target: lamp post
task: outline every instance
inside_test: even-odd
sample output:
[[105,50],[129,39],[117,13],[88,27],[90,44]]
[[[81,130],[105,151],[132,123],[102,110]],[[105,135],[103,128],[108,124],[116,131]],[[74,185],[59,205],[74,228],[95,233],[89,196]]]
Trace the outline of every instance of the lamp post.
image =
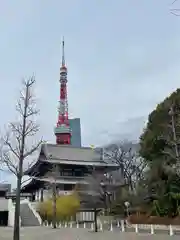
[[124,204],[126,208],[126,214],[128,218],[129,215],[129,210],[130,204],[127,200]]

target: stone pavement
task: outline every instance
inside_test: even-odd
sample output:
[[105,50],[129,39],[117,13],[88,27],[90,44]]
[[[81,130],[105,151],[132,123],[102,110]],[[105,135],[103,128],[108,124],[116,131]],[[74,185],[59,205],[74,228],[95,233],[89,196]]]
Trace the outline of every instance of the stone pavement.
[[[152,235],[145,233],[137,233],[139,234],[134,233],[110,232],[106,231],[104,232],[94,233],[87,229],[77,229],[73,228],[71,229],[67,228],[63,228],[53,229],[50,227],[29,227],[25,228],[21,228],[21,240],[111,240],[120,240],[118,239],[125,240],[168,240],[172,239],[176,240],[177,239],[179,240],[179,236],[170,236],[166,234],[162,234]],[[12,237],[13,229],[8,227],[4,228],[0,228],[0,240],[12,240]]]

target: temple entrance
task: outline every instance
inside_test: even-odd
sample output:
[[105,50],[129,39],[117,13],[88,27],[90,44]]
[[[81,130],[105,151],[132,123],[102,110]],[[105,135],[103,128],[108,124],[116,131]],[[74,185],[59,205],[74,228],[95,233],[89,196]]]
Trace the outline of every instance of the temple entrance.
[[0,226],[8,226],[8,211],[0,211]]

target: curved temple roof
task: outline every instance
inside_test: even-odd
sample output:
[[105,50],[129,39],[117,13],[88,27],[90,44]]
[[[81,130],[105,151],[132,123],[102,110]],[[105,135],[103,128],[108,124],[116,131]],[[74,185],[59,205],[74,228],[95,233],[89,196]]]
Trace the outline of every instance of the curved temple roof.
[[39,157],[38,158],[36,163],[29,169],[23,174],[28,175],[34,175],[35,169],[41,168],[49,163],[76,165],[86,166],[103,167],[107,168],[111,171],[116,169],[120,166],[117,164],[111,159],[103,156],[103,150],[102,148],[98,148],[94,149],[87,147],[83,147],[79,148],[66,145],[65,146],[61,145],[51,144],[42,144]]

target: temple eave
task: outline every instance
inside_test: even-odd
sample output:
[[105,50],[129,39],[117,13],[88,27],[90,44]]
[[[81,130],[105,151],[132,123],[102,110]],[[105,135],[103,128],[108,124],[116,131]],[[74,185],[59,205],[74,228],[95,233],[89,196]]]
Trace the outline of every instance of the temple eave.
[[60,164],[75,165],[90,166],[103,167],[107,167],[112,169],[116,169],[120,166],[119,165],[114,163],[114,164],[103,162],[105,161],[91,161],[75,160],[61,159],[57,159],[53,158],[55,159],[44,160],[44,162],[46,162],[54,164]]

